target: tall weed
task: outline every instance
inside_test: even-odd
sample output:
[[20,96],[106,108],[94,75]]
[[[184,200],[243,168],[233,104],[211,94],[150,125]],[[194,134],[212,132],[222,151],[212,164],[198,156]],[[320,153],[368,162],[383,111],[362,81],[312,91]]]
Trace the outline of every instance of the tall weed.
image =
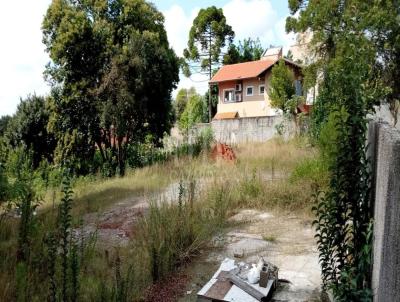
[[192,193],[188,194],[186,199],[181,205],[165,202],[151,204],[149,210],[148,215],[142,218],[138,225],[140,229],[138,233],[137,244],[143,259],[147,259],[147,265],[153,281],[165,278],[167,274],[186,263],[204,247],[211,236],[221,228],[226,219],[227,211],[223,192],[212,191],[208,197],[207,202],[200,202],[193,197]]

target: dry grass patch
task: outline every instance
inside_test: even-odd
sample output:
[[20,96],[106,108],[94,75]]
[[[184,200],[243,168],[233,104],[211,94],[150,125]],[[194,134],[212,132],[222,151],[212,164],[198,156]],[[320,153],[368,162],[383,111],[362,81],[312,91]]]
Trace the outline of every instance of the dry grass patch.
[[237,156],[239,159],[239,168],[247,170],[260,169],[266,171],[274,170],[279,172],[289,172],[295,168],[300,159],[311,158],[318,154],[317,150],[309,146],[305,138],[296,138],[289,141],[285,141],[281,138],[277,138],[264,143],[255,143],[238,145],[237,150]]
[[[234,148],[238,159],[237,163],[220,161],[214,162],[205,153],[196,158],[186,157],[175,158],[167,162],[140,169],[127,171],[127,175],[123,178],[118,177],[107,179],[86,178],[77,180],[74,185],[73,217],[77,219],[88,212],[101,212],[104,208],[129,198],[150,194],[161,191],[171,184],[175,184],[182,180],[187,185],[192,182],[198,185],[199,191],[192,199],[186,195],[177,203],[160,202],[152,205],[147,214],[139,220],[140,229],[128,248],[103,250],[98,246],[87,250],[81,260],[81,301],[114,301],[117,293],[122,292],[128,302],[142,299],[146,289],[155,281],[163,280],[198,254],[200,250],[205,248],[212,237],[226,226],[228,219],[238,208],[254,208],[281,211],[307,212],[311,206],[312,187],[323,178],[314,175],[317,170],[321,175],[325,172],[313,163],[313,159],[318,157],[317,151],[307,145],[304,140],[298,139],[287,142],[277,139],[265,143],[240,145]],[[15,279],[14,267],[16,242],[16,226],[0,231],[0,255],[3,260],[0,264],[0,283],[7,292],[0,296],[0,300],[5,297],[11,298],[16,284],[7,282],[7,278]],[[38,231],[33,241],[36,259],[43,260],[41,253],[45,232],[54,227],[57,214],[57,201],[52,211],[53,200],[60,200],[59,195],[50,191],[46,196],[39,218]],[[38,301],[46,296],[47,281],[43,278],[44,289],[39,290],[33,289],[33,295]],[[265,232],[265,239],[273,241],[275,235],[280,238],[279,234]]]

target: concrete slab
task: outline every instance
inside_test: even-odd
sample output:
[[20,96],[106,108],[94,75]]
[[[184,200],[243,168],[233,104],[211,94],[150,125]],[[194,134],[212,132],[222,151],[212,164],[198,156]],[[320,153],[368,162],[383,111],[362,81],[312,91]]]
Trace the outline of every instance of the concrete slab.
[[[236,221],[246,222],[219,238],[218,250],[213,250],[208,254],[207,263],[213,263],[221,261],[227,257],[232,257],[236,254],[242,254],[242,257],[237,260],[249,263],[256,263],[261,255],[266,260],[279,267],[279,277],[289,280],[291,284],[281,284],[272,298],[276,301],[297,301],[301,302],[320,301],[321,282],[321,273],[318,261],[318,253],[314,238],[314,232],[311,226],[311,221],[292,214],[274,213],[245,209],[237,213],[233,218]],[[275,238],[272,242],[262,238]]]

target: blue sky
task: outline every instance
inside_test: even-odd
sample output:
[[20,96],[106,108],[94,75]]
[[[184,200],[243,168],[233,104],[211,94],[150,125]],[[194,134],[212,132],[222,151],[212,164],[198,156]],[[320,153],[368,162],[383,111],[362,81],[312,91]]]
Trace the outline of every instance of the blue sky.
[[[213,5],[219,7],[223,7],[227,3],[231,1],[225,0],[206,0],[202,1],[174,0],[154,0],[150,2],[152,2],[161,10],[166,10],[172,6],[177,5],[181,6],[184,10],[188,11],[198,6],[205,7]],[[271,4],[280,16],[287,16],[289,13],[288,7],[287,0],[270,0]]]
[[[50,90],[43,78],[44,67],[49,60],[42,43],[41,22],[51,0],[14,0],[3,2],[0,11],[0,37],[1,41],[0,56],[0,116],[14,113],[21,97],[34,93],[46,95]],[[285,50],[294,43],[294,35],[286,35],[284,30],[285,20],[289,13],[286,0],[200,0],[196,1],[182,0],[154,0],[152,1],[165,16],[165,25],[171,45],[179,56],[186,46],[189,30],[193,20],[197,14],[199,9],[213,5],[223,8],[228,23],[232,26],[238,40],[250,37],[255,38],[259,37],[263,46],[267,47],[271,44],[284,46]],[[207,88],[207,82],[205,78],[195,75],[190,79],[181,76],[181,80],[178,88],[194,86],[199,92],[204,93]]]

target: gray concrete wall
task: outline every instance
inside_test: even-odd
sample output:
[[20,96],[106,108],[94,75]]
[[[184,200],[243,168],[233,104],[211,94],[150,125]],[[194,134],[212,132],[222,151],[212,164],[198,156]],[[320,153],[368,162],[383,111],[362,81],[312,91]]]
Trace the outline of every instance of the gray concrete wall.
[[375,197],[374,214],[374,233],[372,286],[375,302],[395,302],[400,301],[400,131],[384,123],[371,122],[369,129],[369,134],[370,154],[372,157],[372,167],[374,174],[375,185],[373,191]]
[[384,103],[378,106],[375,106],[375,112],[373,116],[373,120],[385,122],[394,127],[400,130],[400,111],[398,112],[397,117],[397,122],[395,125],[395,120],[393,114],[390,110],[388,104]]
[[267,117],[254,117],[223,120],[216,120],[212,121],[212,127],[214,135],[216,141],[223,143],[232,144],[251,142],[262,142],[270,139],[277,135],[277,130],[276,125],[283,124],[285,128],[284,131],[285,136],[291,135],[289,134],[293,132],[293,125],[281,116],[269,116]]

